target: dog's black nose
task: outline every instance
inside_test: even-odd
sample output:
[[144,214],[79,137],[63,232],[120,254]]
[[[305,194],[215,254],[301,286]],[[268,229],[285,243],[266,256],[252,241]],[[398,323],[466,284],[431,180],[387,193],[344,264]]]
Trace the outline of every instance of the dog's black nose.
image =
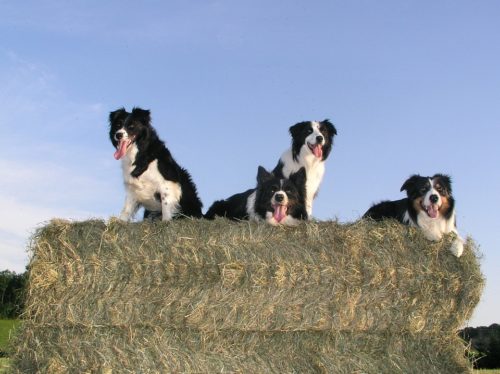
[[317,143],[321,143],[323,140],[323,136],[320,135],[316,137],[316,141]]
[[282,202],[284,199],[284,194],[282,193],[276,193],[274,197],[275,201],[278,202]]
[[437,195],[435,194],[431,195],[429,198],[430,202],[434,204],[438,202],[439,199]]
[[115,134],[115,138],[118,140],[119,140],[123,137],[123,133],[122,132],[118,132]]

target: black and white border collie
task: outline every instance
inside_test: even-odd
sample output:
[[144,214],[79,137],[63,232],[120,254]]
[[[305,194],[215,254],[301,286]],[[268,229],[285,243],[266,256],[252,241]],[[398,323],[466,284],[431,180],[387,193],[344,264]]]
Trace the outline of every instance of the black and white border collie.
[[300,220],[307,219],[307,214],[304,203],[305,187],[305,169],[301,168],[288,179],[279,178],[268,172],[261,166],[259,166],[257,177],[257,187],[234,195],[224,200],[215,201],[205,214],[205,218],[209,219],[213,219],[218,216],[236,220],[248,220],[265,221],[272,225],[284,225],[293,226],[298,224]]
[[320,122],[312,121],[300,122],[290,127],[289,131],[292,138],[292,146],[283,153],[277,165],[273,170],[273,174],[280,178],[289,178],[301,168],[305,168],[306,174],[306,197],[305,201],[308,217],[311,218],[313,201],[317,194],[324,174],[325,168],[324,164],[330,153],[333,143],[333,137],[338,134],[335,127],[328,119]]
[[139,207],[143,206],[146,210],[145,216],[151,213],[160,212],[163,220],[168,221],[175,217],[189,216],[194,217],[202,217],[202,204],[198,196],[196,187],[187,171],[178,165],[165,145],[159,138],[155,130],[151,125],[150,111],[135,107],[130,113],[123,108],[110,113],[109,117],[110,129],[109,134],[111,142],[116,149],[114,156],[116,160],[122,160],[123,177],[126,190],[126,197],[124,206],[119,218],[128,221],[132,219]]
[[441,174],[437,174],[431,177],[423,177],[419,175],[414,175],[405,181],[400,191],[406,190],[407,194],[407,198],[395,201],[383,201],[372,206],[363,216],[363,218],[371,218],[375,220],[381,220],[385,218],[394,218],[402,223],[420,228],[427,239],[433,241],[437,241],[441,239],[443,235],[452,232],[456,234],[456,239],[454,240],[450,250],[455,256],[460,257],[463,251],[463,240],[457,232],[455,212],[455,201],[452,195],[451,180],[449,176]]

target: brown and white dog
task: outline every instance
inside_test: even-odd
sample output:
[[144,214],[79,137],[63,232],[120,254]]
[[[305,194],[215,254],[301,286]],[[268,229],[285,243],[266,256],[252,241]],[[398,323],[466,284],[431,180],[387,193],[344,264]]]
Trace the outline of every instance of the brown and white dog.
[[427,239],[433,241],[437,241],[441,239],[443,235],[452,232],[456,234],[456,238],[451,246],[450,250],[455,256],[459,257],[463,252],[463,240],[457,232],[455,210],[455,201],[452,195],[451,180],[449,176],[441,174],[437,174],[431,177],[423,177],[419,175],[414,175],[405,181],[400,191],[406,190],[407,194],[407,198],[395,201],[383,201],[372,206],[363,216],[363,218],[371,218],[377,220],[381,220],[385,218],[391,218],[396,219],[402,223],[420,228]]

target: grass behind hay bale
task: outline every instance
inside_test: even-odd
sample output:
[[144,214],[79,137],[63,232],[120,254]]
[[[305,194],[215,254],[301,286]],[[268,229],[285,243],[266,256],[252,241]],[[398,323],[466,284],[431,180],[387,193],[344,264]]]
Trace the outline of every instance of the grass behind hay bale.
[[447,250],[453,238],[449,236],[439,243],[429,243],[418,231],[390,221],[379,223],[365,220],[350,224],[307,222],[295,228],[276,227],[248,222],[237,223],[218,218],[214,221],[188,220],[167,223],[132,223],[92,221],[76,223],[55,221],[38,231],[33,239],[25,322],[18,342],[14,365],[19,372],[63,372],[88,371],[153,372],[158,371],[185,372],[402,372],[467,372],[468,364],[463,356],[464,346],[454,333],[470,316],[479,299],[483,282],[473,241],[468,241],[464,256],[458,259]]

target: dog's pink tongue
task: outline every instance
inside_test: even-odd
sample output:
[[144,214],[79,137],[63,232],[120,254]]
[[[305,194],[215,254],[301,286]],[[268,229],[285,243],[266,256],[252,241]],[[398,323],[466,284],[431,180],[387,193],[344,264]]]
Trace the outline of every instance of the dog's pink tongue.
[[438,214],[438,211],[437,206],[433,205],[429,205],[431,206],[427,207],[427,214],[432,218],[437,218]]
[[116,151],[114,154],[114,158],[117,160],[121,159],[125,154],[128,146],[129,142],[128,140],[122,139],[120,142],[119,146],[118,146]]
[[278,223],[280,222],[286,217],[287,213],[287,206],[283,205],[278,205],[274,206],[274,211],[273,216]]
[[318,144],[314,146],[312,150],[314,154],[317,158],[322,158],[323,153],[322,146]]

